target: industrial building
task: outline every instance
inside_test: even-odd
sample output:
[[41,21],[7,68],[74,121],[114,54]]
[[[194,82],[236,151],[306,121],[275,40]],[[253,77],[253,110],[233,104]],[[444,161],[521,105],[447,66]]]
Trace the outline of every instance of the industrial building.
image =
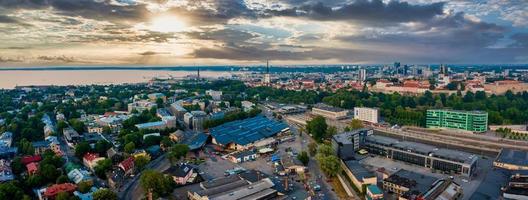
[[474,132],[483,132],[487,131],[488,125],[488,113],[483,111],[466,111],[446,110],[435,109],[431,110],[427,110],[426,119],[426,128],[444,128],[462,130]]
[[[266,118],[266,117],[260,115],[255,117],[242,120],[232,121],[216,127],[209,129],[213,144],[215,144],[223,146],[228,149],[241,150],[247,149],[254,146],[258,143],[263,146],[267,143],[260,142],[266,139],[281,133],[287,132],[289,128],[286,124]],[[273,140],[269,141],[273,143]]]
[[312,109],[312,114],[315,115],[319,115],[329,119],[337,120],[340,119],[344,119],[348,117],[349,113],[349,111],[345,109],[334,107],[324,104],[319,103],[321,104],[316,104]]
[[376,108],[359,107],[355,107],[354,110],[354,119],[356,119],[367,122],[376,124],[379,123],[379,110]]
[[272,188],[276,185],[268,178],[264,178],[257,181],[251,183],[247,180],[243,179],[236,175],[232,175],[227,177],[216,179],[209,181],[200,183],[201,190],[197,191],[188,191],[188,195],[189,199],[194,200],[225,200],[248,199],[272,199],[278,196],[278,191]]
[[503,193],[504,200],[505,199],[516,199],[523,200],[528,199],[528,174],[523,174],[517,173],[511,176],[507,186],[503,188],[502,187]]
[[374,134],[372,129],[363,128],[365,129],[360,129],[339,134],[333,135],[331,141],[332,147],[336,153],[338,157],[342,159],[347,160],[354,158],[355,151],[359,150],[360,146],[364,146],[366,136]]
[[404,141],[399,141],[395,139],[387,137],[375,135],[367,136],[365,146],[371,154],[372,153],[377,154],[388,158],[405,162],[448,173],[452,173],[459,174],[470,177],[475,173],[478,159],[478,156],[464,152],[449,149],[439,148],[433,146],[420,143]]
[[377,183],[377,178],[375,174],[369,171],[358,162],[359,161],[353,160],[345,161],[341,160],[341,167],[344,171],[347,176],[350,180],[361,193],[365,193],[367,191],[363,191],[364,187],[364,186],[371,185],[376,185]]
[[461,199],[463,192],[460,186],[450,180],[441,179],[401,169],[387,178],[383,180],[383,189],[391,192],[397,194],[399,200],[425,200],[448,199],[454,200]]
[[512,149],[505,148],[501,150],[501,151],[497,156],[493,163],[493,167],[501,168],[509,170],[528,170],[528,152],[525,151]]

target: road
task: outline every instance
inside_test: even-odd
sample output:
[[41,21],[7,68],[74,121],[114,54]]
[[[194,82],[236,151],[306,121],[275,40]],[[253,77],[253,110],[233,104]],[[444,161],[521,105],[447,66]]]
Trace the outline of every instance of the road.
[[[118,196],[121,197],[118,199],[125,199],[130,200],[141,199],[141,198],[144,194],[143,189],[140,187],[139,180],[141,176],[141,172],[137,174],[133,177],[133,178],[122,186],[119,190]],[[164,154],[159,157],[148,164],[145,168],[146,169],[150,169],[161,172],[169,168],[170,167],[170,163],[168,159],[166,158],[166,154]],[[126,188],[123,191],[122,188]]]
[[[337,200],[338,198],[336,194],[332,190],[332,186],[325,181],[323,180],[327,180],[326,176],[321,171],[318,165],[318,162],[313,158],[312,157],[310,161],[308,164],[308,171],[311,173],[312,177],[310,177],[310,181],[316,181],[321,187],[321,192],[322,196],[318,197],[315,197],[315,199],[320,199]],[[312,138],[307,135],[303,133],[297,138],[300,140],[301,144],[301,151],[307,151],[308,153],[308,144],[312,142],[316,142]],[[299,135],[298,130],[295,126],[296,125],[290,125],[291,132],[295,134],[295,135]],[[323,177],[321,178],[318,177]]]

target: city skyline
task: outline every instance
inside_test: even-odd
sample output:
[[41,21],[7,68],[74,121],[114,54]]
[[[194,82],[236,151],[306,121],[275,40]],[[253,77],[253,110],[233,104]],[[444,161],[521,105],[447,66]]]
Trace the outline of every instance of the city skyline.
[[404,63],[478,63],[483,64],[514,63],[528,63],[528,2],[524,1],[424,1],[420,0],[400,1],[363,0],[351,1],[273,0],[180,1],[166,0],[151,1],[129,0],[97,0],[89,1],[43,0],[23,1],[8,0],[0,2],[0,66],[125,65],[258,64],[269,58],[278,64],[389,63],[397,61]]

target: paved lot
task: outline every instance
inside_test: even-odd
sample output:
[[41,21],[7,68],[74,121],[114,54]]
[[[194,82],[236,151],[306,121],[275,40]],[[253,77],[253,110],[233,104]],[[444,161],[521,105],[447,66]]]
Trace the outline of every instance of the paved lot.
[[[377,170],[377,169],[382,167],[391,173],[403,169],[420,173],[439,178],[449,178],[449,175],[438,173],[434,173],[428,168],[423,167],[415,165],[411,165],[400,161],[397,161],[382,157],[378,156],[373,157],[366,157],[360,161],[362,163],[373,171]],[[484,184],[490,184],[488,180],[483,181],[486,176],[491,169],[491,160],[480,159],[478,165],[476,175],[471,178],[471,179],[464,176],[454,175],[454,181],[461,185],[465,195],[464,195],[463,199],[469,199],[477,190],[482,182],[487,182]],[[490,188],[489,186],[484,188]],[[494,179],[493,177],[489,179]]]

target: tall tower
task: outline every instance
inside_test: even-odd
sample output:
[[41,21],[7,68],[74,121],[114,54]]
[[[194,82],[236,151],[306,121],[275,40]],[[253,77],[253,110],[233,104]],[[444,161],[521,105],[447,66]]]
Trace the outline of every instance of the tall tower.
[[362,68],[359,70],[358,77],[359,81],[364,82],[366,79],[366,69]]
[[264,84],[269,85],[271,83],[271,79],[269,67],[269,60],[267,60],[266,63],[266,73],[264,75]]
[[198,67],[197,72],[197,79],[200,80],[200,70]]

